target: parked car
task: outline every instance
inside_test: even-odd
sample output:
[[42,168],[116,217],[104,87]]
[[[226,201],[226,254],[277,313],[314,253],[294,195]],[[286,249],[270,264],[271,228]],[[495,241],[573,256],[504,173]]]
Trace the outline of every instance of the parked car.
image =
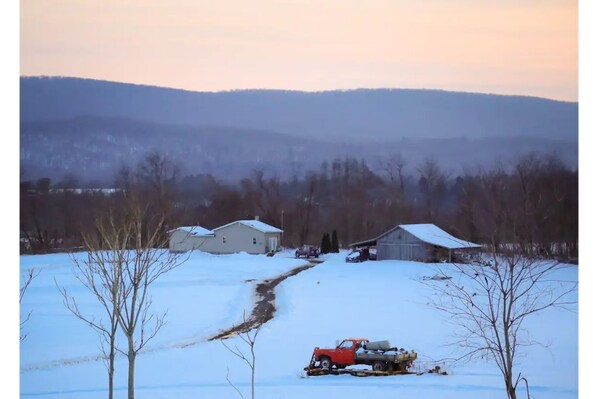
[[295,257],[298,258],[303,257],[307,258],[312,257],[318,258],[320,254],[320,250],[319,247],[311,245],[305,245],[295,250]]
[[375,260],[375,253],[374,255],[374,259],[372,259],[369,248],[365,247],[364,248],[356,249],[351,252],[346,256],[345,261],[349,263],[357,263],[362,262],[368,260]]

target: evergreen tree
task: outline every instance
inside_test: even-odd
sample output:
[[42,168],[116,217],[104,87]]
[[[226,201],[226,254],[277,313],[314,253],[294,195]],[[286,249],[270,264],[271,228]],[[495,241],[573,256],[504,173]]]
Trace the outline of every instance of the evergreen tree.
[[331,249],[331,246],[330,237],[328,233],[324,233],[322,240],[321,247],[321,253],[324,254],[330,253]]
[[336,230],[333,230],[331,244],[331,252],[334,253],[339,253],[339,244]]

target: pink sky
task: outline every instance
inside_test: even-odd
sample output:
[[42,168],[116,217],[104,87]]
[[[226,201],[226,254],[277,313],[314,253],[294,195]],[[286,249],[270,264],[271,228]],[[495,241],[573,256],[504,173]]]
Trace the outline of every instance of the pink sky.
[[577,0],[434,0],[430,1],[376,0],[286,1],[264,0],[171,0],[167,1],[93,0],[21,0],[21,74],[74,76],[206,91],[253,88],[293,89],[310,91],[367,87],[423,88],[538,96],[570,101],[578,101],[578,59]]

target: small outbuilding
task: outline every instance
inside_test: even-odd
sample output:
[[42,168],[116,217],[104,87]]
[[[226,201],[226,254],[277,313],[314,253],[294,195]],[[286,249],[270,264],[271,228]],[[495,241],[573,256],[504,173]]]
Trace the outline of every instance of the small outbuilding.
[[405,260],[427,262],[432,262],[445,260],[450,262],[458,259],[465,253],[479,249],[481,245],[456,238],[433,224],[401,224],[372,239],[349,244],[354,248],[360,248],[367,247],[376,249],[376,260]]
[[277,251],[280,246],[283,230],[267,224],[256,219],[257,220],[238,220],[210,230],[205,229],[198,226],[191,227],[194,233],[189,233],[189,227],[182,227],[177,229],[171,230],[170,245],[170,250],[176,252],[196,250],[217,254],[227,254],[241,252],[246,252],[252,254],[260,254]]
[[214,231],[205,228],[201,226],[182,226],[168,232],[170,236],[169,241],[169,248],[171,252],[185,252],[202,248],[207,241],[215,237]]

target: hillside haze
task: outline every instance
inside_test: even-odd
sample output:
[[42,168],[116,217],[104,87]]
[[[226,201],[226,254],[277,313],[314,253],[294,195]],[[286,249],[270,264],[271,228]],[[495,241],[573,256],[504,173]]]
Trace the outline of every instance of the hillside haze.
[[178,159],[188,174],[209,173],[231,177],[247,175],[252,169],[261,168],[283,175],[302,173],[333,157],[353,156],[373,162],[387,154],[400,152],[412,166],[426,158],[436,159],[443,165],[458,169],[464,164],[487,164],[498,159],[508,159],[525,151],[558,152],[569,165],[577,165],[578,104],[537,98],[424,90],[382,89],[364,89],[345,91],[308,92],[269,90],[250,90],[223,92],[197,92],[85,79],[30,77],[21,79],[21,166],[33,177],[48,175],[56,178],[65,173],[80,173],[83,177],[108,180],[118,164],[138,161],[145,151],[158,149]]

